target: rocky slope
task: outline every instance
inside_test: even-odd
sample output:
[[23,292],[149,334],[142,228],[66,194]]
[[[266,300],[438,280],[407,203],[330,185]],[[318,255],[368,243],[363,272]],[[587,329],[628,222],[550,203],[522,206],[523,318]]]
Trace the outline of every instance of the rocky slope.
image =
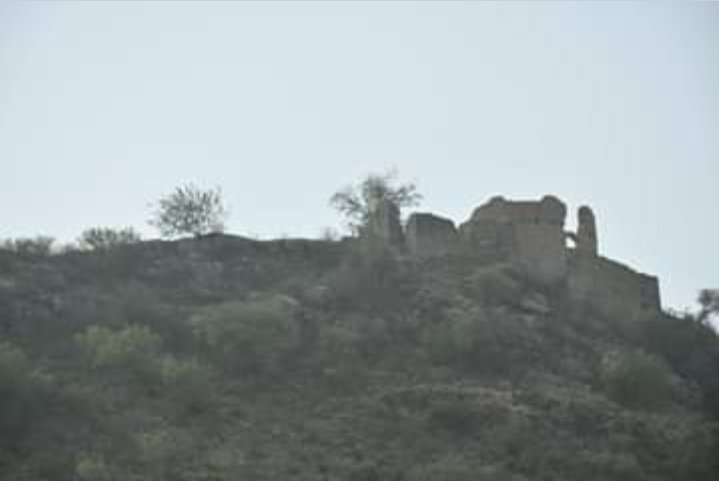
[[[70,251],[56,256],[0,251],[0,391],[4,400],[0,422],[0,476],[6,479],[575,479],[684,479],[717,477],[716,433],[707,383],[696,372],[719,374],[717,336],[665,315],[662,322],[611,321],[566,301],[561,287],[534,285],[509,265],[481,265],[466,256],[411,260],[374,250],[359,250],[353,242],[289,240],[258,242],[229,235],[173,242],[145,242],[89,252]],[[668,325],[701,340],[702,359],[682,367],[686,354],[664,355],[651,337]]]

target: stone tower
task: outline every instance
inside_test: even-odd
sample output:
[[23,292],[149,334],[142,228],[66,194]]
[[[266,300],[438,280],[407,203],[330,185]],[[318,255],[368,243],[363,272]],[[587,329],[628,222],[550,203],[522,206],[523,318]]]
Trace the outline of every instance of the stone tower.
[[564,223],[566,214],[566,206],[556,197],[548,195],[537,201],[512,201],[499,197],[495,197],[475,210],[469,220],[460,226],[460,239],[466,251],[499,261],[513,262],[519,264],[529,276],[538,281],[549,283],[561,282],[567,275]]
[[594,213],[589,206],[581,206],[578,211],[578,224],[576,238],[576,252],[581,255],[596,256],[598,252],[596,225]]

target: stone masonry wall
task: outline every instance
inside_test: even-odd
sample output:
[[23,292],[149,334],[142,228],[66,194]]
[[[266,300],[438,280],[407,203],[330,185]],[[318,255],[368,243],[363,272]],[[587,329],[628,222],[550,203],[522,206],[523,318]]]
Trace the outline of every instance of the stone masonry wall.
[[567,293],[571,300],[587,304],[609,317],[629,322],[638,320],[656,314],[660,309],[659,287],[658,278],[637,272],[622,264],[603,257],[588,257],[577,251],[570,251],[568,261]]
[[470,220],[460,226],[460,237],[467,251],[478,251],[494,250],[501,261],[510,261],[518,263],[530,277],[545,283],[561,282],[566,275],[566,258],[564,226],[566,207],[559,199],[546,195],[541,201],[509,201],[501,197],[495,197],[474,211]]
[[428,213],[413,213],[409,218],[406,225],[405,235],[407,250],[412,254],[421,257],[440,255],[452,253],[456,253],[458,246],[458,235],[457,230],[454,224],[451,220]]

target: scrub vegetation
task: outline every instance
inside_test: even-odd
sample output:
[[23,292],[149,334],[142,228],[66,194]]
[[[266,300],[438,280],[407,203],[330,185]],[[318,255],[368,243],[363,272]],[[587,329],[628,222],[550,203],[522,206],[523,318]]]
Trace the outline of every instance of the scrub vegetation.
[[570,305],[552,287],[536,284],[511,267],[478,268],[459,258],[414,261],[351,238],[315,240],[286,239],[261,241],[205,231],[204,222],[184,240],[141,240],[131,230],[112,234],[104,229],[85,233],[83,247],[54,252],[46,239],[7,241],[0,250],[0,476],[5,479],[236,479],[416,479],[420,480],[527,479],[717,479],[719,403],[719,338],[708,322],[716,308],[710,294],[702,293],[702,310],[696,314],[661,314],[642,322],[611,321],[589,307]]

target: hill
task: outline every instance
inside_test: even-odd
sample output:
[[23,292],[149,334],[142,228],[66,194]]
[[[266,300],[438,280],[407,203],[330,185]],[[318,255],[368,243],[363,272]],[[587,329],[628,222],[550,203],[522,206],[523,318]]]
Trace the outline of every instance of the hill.
[[693,321],[650,310],[637,320],[572,295],[552,281],[536,277],[513,259],[489,262],[483,254],[447,251],[424,258],[405,254],[389,244],[352,239],[329,241],[292,239],[263,241],[219,234],[182,240],[134,242],[88,251],[72,250],[57,254],[18,250],[0,250],[0,395],[0,476],[9,479],[716,479],[719,347],[715,332]]

